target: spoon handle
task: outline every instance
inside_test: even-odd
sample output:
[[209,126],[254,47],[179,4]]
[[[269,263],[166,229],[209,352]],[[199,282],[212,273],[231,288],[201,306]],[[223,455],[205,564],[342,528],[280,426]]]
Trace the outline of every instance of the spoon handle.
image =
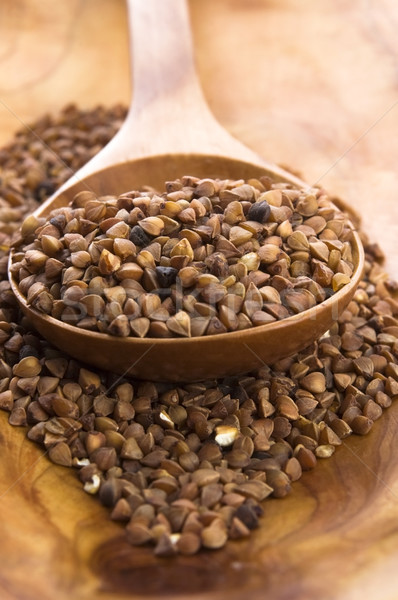
[[133,98],[127,118],[118,134],[93,162],[92,166],[102,168],[112,163],[155,155],[179,153],[196,153],[231,157],[256,162],[260,160],[257,155],[234,138],[218,123],[209,110],[196,73],[188,10],[186,0],[127,0],[130,41],[131,69],[133,84]]
[[[131,65],[133,85],[133,98],[129,118],[140,120],[142,111],[151,113],[152,118],[158,116],[160,126],[164,125],[163,120],[173,125],[187,118],[191,119],[198,113],[209,114],[198,79],[194,61],[192,40],[188,10],[186,0],[127,0],[129,20]],[[157,131],[152,123],[151,129]]]

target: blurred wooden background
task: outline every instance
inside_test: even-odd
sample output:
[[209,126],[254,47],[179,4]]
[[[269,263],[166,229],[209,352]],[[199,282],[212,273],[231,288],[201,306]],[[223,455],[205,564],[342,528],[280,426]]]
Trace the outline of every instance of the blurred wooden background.
[[[398,278],[398,36],[398,4],[391,0],[189,0],[199,76],[210,107],[225,128],[264,157],[298,170],[309,183],[319,182],[331,192],[340,195],[361,213],[365,230],[387,251],[389,272]],[[229,554],[217,553],[197,563],[183,561],[170,571],[146,556],[146,578],[155,597],[154,577],[174,585],[193,576],[191,592],[204,585],[203,591],[216,590],[211,598],[225,598],[219,570],[228,574],[230,598],[241,598],[239,572],[230,577],[241,547],[253,571],[241,574],[258,583],[265,577],[273,598],[357,600],[358,596],[386,600],[397,599],[398,579],[394,567],[398,543],[396,473],[393,445],[397,408],[392,408],[367,439],[354,439],[314,472],[306,475],[286,501],[269,501],[265,524],[273,542],[259,557],[256,548],[262,532],[251,542],[231,546]],[[0,7],[0,145],[6,143],[13,133],[47,111],[55,112],[72,100],[83,107],[129,101],[130,87],[125,4],[123,0],[2,0]],[[97,556],[97,573],[94,578],[86,559],[98,544],[119,531],[116,525],[107,521],[105,509],[82,493],[74,474],[39,460],[42,452],[21,436],[19,446],[1,414],[1,442],[8,458],[2,468],[0,494],[2,515],[9,515],[1,525],[1,539],[9,544],[1,559],[0,586],[3,600],[68,598],[92,600],[98,592],[97,578],[103,556]],[[124,544],[114,547],[114,564],[108,560],[109,578],[102,597],[114,598],[111,572],[128,559]],[[340,480],[340,466],[352,473],[349,481]],[[325,531],[321,515],[330,515],[330,531]],[[277,525],[283,523],[291,533],[282,538]],[[143,566],[138,559],[133,575],[139,578]],[[76,525],[76,505],[81,511],[81,521]],[[8,481],[17,482],[2,496]],[[268,597],[262,589],[255,597]],[[144,593],[144,582],[135,593]],[[47,490],[58,490],[53,498]],[[36,576],[30,583],[30,569]]]

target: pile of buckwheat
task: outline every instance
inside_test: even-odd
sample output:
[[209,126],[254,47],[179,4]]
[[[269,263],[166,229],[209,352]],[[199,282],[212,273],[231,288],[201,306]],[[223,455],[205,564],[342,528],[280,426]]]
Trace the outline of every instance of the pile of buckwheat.
[[313,307],[350,282],[354,267],[351,244],[352,232],[347,216],[336,207],[321,189],[298,190],[286,183],[274,182],[268,177],[235,181],[184,176],[177,180],[166,182],[166,192],[160,193],[153,190],[129,191],[118,197],[107,196],[98,198],[91,190],[78,193],[69,206],[53,210],[47,218],[28,217],[22,224],[23,245],[14,256],[12,270],[29,305],[64,322],[82,328],[123,337],[186,337],[217,334],[245,329],[283,319]]
[[[124,524],[128,540],[134,545],[153,544],[155,555],[194,554],[202,548],[219,549],[230,539],[246,536],[258,526],[267,496],[283,498],[303,471],[313,469],[319,459],[329,457],[349,434],[367,434],[374,423],[398,396],[398,302],[394,296],[397,286],[381,268],[382,255],[377,245],[371,245],[361,233],[366,253],[365,274],[353,299],[330,331],[303,352],[244,376],[179,385],[132,381],[110,373],[99,372],[62,354],[33,331],[19,311],[7,279],[7,254],[23,220],[68,177],[102,147],[114,135],[125,115],[125,109],[81,111],[70,105],[56,118],[45,116],[28,130],[21,131],[0,153],[0,377],[0,408],[9,412],[9,424],[28,427],[27,437],[43,446],[55,464],[76,468],[86,492],[97,496],[110,510],[111,518]],[[143,252],[136,243],[137,256]]]

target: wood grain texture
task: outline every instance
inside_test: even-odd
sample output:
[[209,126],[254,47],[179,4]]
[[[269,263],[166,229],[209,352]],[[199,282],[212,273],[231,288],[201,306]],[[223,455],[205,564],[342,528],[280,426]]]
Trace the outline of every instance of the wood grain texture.
[[[0,415],[1,460],[0,465],[0,597],[5,600],[95,600],[154,598],[252,599],[293,600],[355,600],[360,597],[395,600],[398,594],[398,477],[394,448],[398,406],[391,407],[366,438],[352,437],[328,460],[320,463],[315,471],[304,475],[287,499],[267,501],[260,529],[249,540],[231,544],[223,551],[169,561],[154,559],[150,550],[132,549],[123,542],[123,529],[108,520],[108,513],[96,500],[83,493],[74,471],[52,465],[21,431],[8,426],[5,414]],[[368,3],[357,0],[294,1],[258,0],[192,0],[190,4],[199,71],[206,98],[217,119],[233,134],[264,157],[295,167],[311,182],[320,180],[330,191],[340,194],[361,212],[365,228],[389,254],[388,270],[398,277],[397,245],[398,217],[396,160],[398,155],[397,61],[396,29],[398,10],[393,0]],[[0,142],[4,143],[23,121],[28,121],[71,100],[88,107],[100,102],[128,101],[129,91],[125,8],[122,0],[75,0],[57,4],[39,0],[3,1],[0,12]]]

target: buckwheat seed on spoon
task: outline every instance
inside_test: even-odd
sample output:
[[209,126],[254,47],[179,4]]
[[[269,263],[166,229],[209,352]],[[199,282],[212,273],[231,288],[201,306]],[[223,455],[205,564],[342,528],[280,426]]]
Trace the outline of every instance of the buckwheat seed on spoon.
[[[283,319],[314,307],[349,282],[354,268],[351,244],[352,230],[345,216],[320,189],[301,190],[292,188],[289,184],[274,183],[269,177],[244,181],[202,179],[187,176],[166,183],[166,191],[128,191],[118,197],[99,197],[89,192],[79,192],[68,207],[58,208],[44,218],[33,221],[28,216],[22,227],[24,243],[15,256],[12,271],[30,306],[61,321],[81,328],[122,337],[192,337],[218,334],[257,326]],[[210,197],[201,195],[205,184],[212,193]]]

